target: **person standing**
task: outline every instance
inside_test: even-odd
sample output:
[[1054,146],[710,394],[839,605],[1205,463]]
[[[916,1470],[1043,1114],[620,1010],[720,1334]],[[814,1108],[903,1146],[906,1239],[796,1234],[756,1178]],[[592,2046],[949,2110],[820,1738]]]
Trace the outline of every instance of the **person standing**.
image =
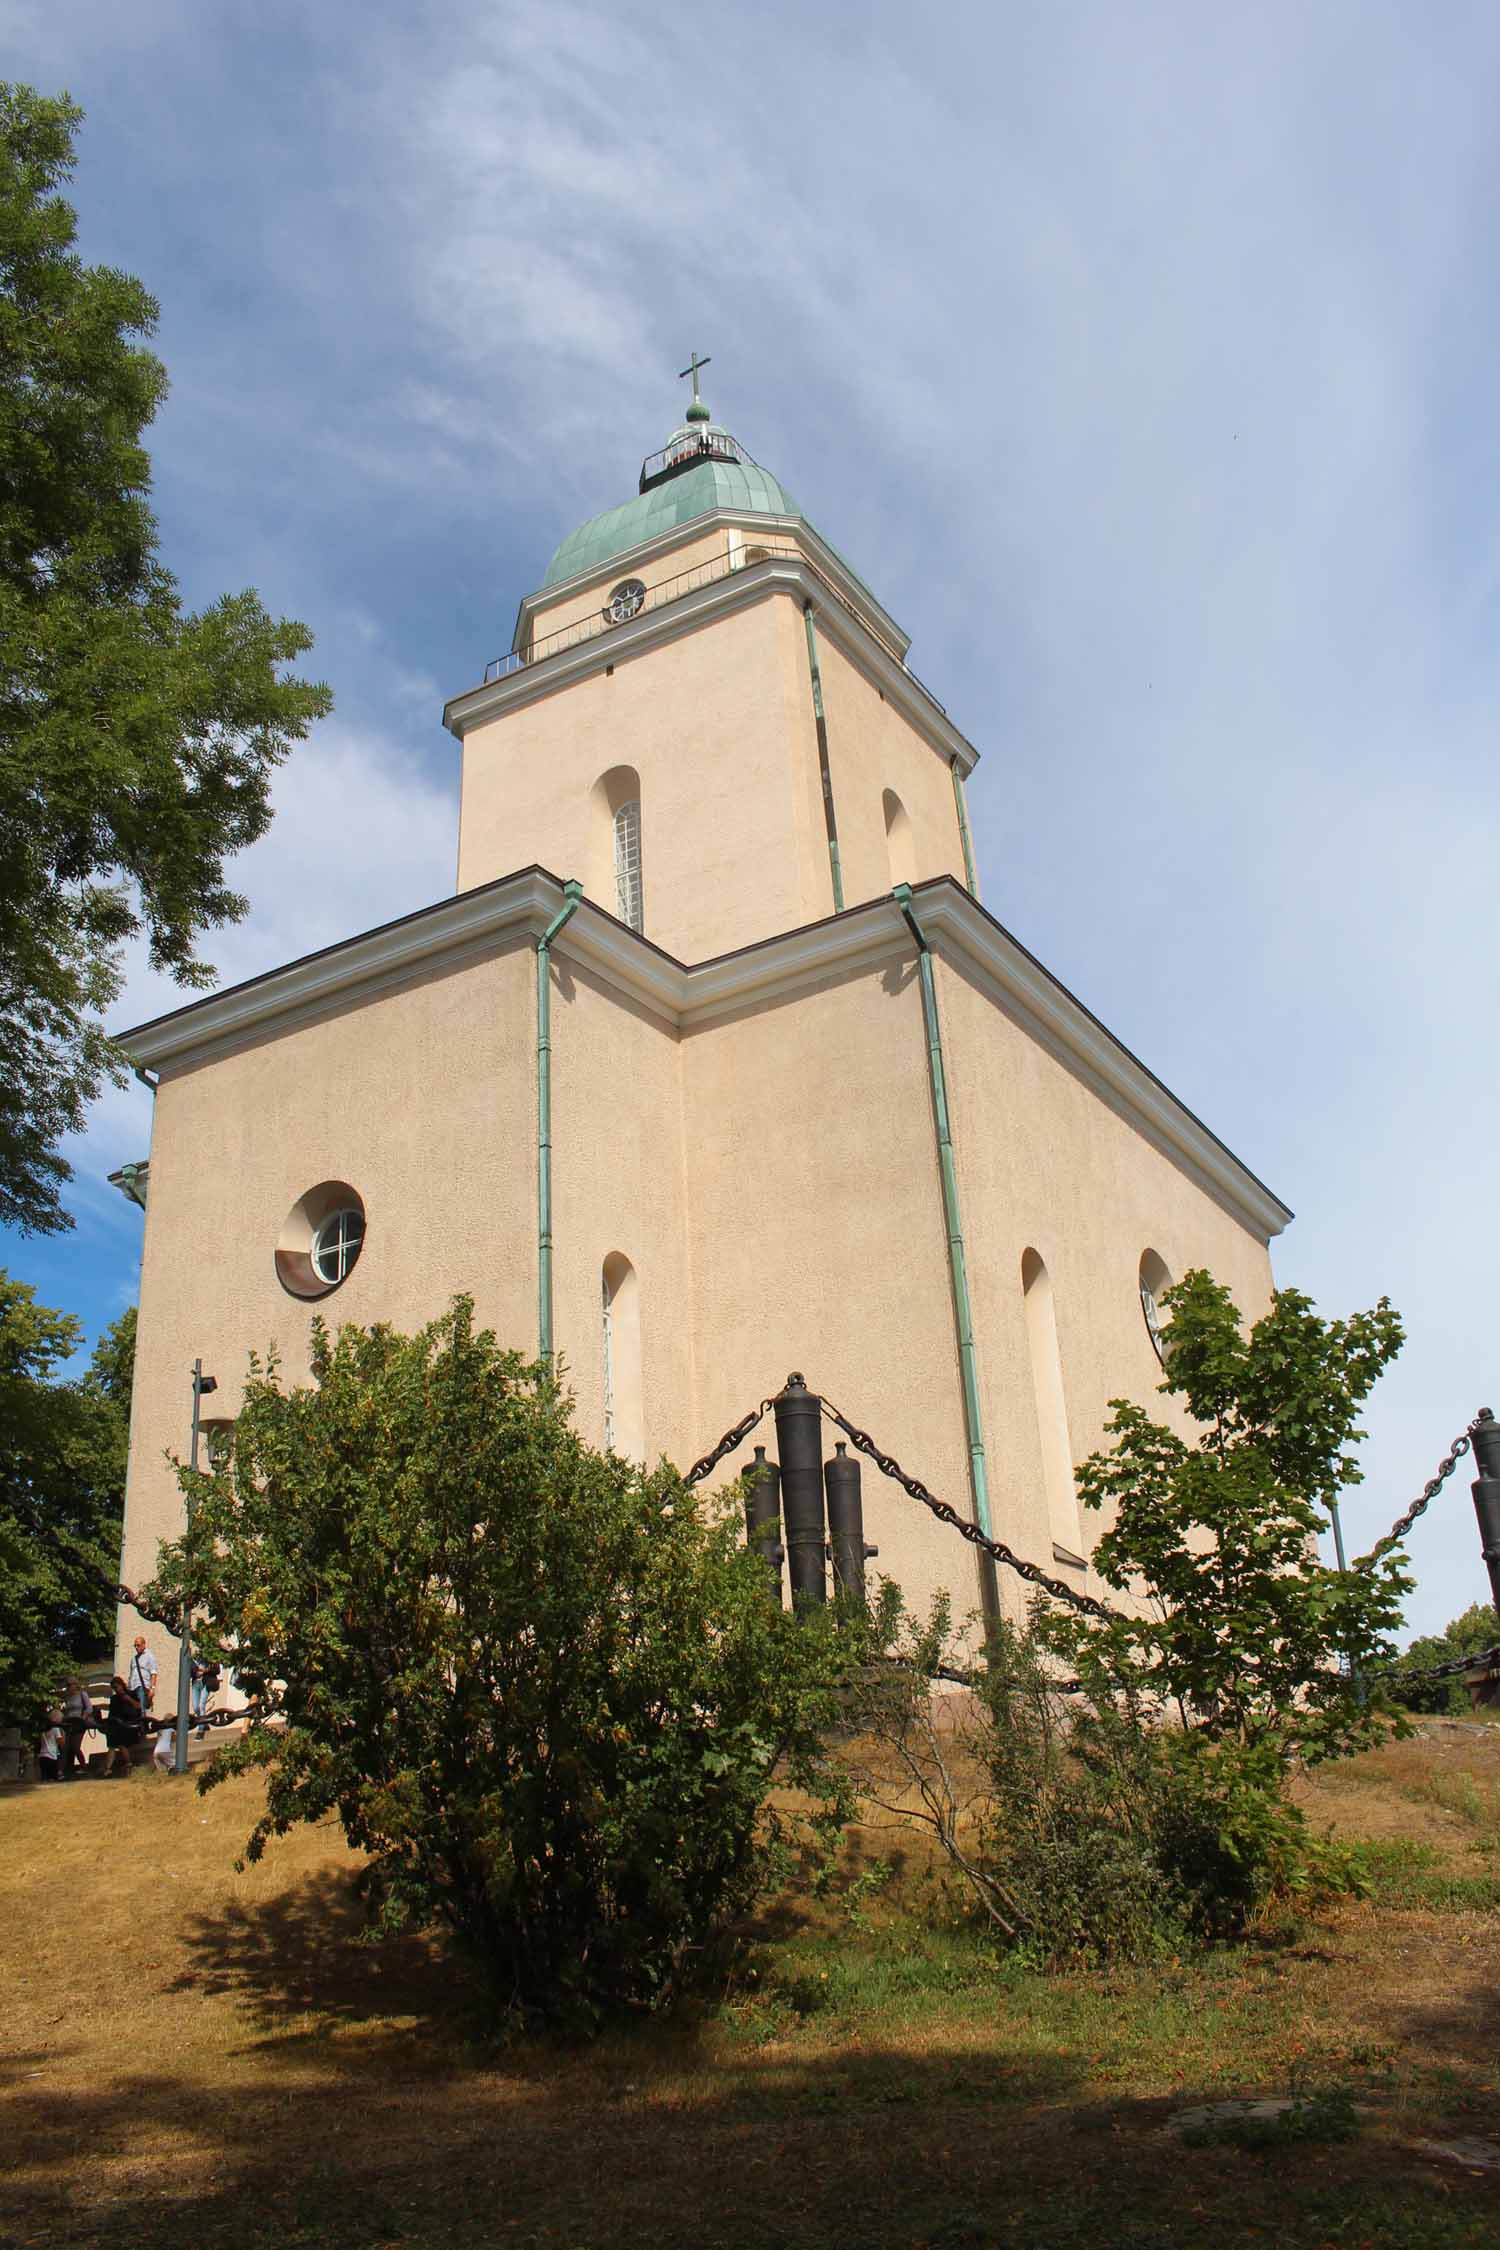
[[104,1732],[111,1755],[108,1771],[109,1777],[128,1777],[130,1766],[130,1747],[141,1739],[143,1728],[141,1706],[122,1678],[116,1674],[112,1680]]
[[42,1781],[60,1782],[62,1778],[63,1734],[60,1711],[53,1710],[48,1712],[46,1725],[41,1734],[38,1747],[38,1762],[39,1776]]
[[208,1710],[211,1697],[219,1691],[222,1675],[218,1662],[212,1659],[194,1657],[191,1668],[192,1688],[192,1710],[197,1732],[202,1736],[208,1733]]
[[133,1645],[134,1651],[127,1675],[127,1683],[130,1691],[136,1698],[143,1717],[153,1709],[155,1687],[158,1674],[157,1661],[143,1636],[137,1636]]
[[81,1680],[74,1676],[67,1679],[62,1707],[62,1722],[64,1742],[64,1779],[70,1780],[84,1762],[82,1748],[85,1736],[94,1731],[95,1715],[92,1701]]

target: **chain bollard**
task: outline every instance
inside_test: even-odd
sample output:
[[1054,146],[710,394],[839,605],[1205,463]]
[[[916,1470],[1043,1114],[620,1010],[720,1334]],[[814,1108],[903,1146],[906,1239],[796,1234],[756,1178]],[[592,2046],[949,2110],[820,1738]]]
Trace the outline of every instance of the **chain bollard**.
[[802,1374],[793,1372],[773,1403],[780,1463],[784,1530],[794,1611],[826,1603],[825,1528],[821,1422],[822,1400],[807,1390]]
[[1480,1473],[1471,1487],[1480,1533],[1482,1550],[1488,1573],[1493,1607],[1500,1618],[1500,1425],[1489,1408],[1480,1410],[1470,1430],[1475,1463]]
[[865,1542],[859,1462],[849,1458],[844,1440],[837,1441],[834,1456],[824,1465],[828,1530],[836,1597],[866,1608],[865,1562],[879,1550]]
[[745,1507],[747,1542],[752,1552],[759,1551],[765,1563],[772,1606],[782,1608],[782,1567],[785,1551],[781,1543],[780,1469],[777,1464],[767,1459],[765,1446],[756,1445],[752,1467],[746,1472]]

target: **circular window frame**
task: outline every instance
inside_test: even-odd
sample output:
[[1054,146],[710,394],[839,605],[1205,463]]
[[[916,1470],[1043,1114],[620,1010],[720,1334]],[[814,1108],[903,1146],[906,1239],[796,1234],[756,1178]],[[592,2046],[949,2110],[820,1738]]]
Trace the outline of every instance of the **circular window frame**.
[[613,625],[623,624],[638,616],[644,606],[647,590],[643,580],[631,577],[618,582],[610,591],[602,612],[605,623]]
[[[308,1191],[293,1204],[280,1231],[274,1259],[278,1281],[287,1293],[302,1302],[319,1301],[345,1285],[355,1270],[368,1240],[369,1222],[363,1199],[347,1181],[329,1180]],[[316,1263],[320,1238],[331,1223],[346,1214],[357,1215],[361,1227],[358,1242],[337,1278],[328,1279]]]

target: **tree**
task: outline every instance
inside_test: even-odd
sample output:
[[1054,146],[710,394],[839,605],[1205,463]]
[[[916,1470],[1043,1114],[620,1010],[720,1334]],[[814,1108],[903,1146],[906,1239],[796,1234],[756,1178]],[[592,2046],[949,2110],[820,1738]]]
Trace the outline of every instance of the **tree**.
[[1500,1619],[1491,1603],[1475,1603],[1444,1627],[1441,1635],[1416,1637],[1402,1655],[1390,1686],[1395,1699],[1405,1709],[1422,1712],[1467,1711],[1471,1705],[1461,1678],[1424,1679],[1419,1676],[1431,1668],[1486,1652],[1500,1645]]
[[134,1308],[101,1338],[88,1372],[79,1383],[59,1382],[56,1371],[77,1349],[78,1321],[37,1304],[32,1289],[0,1273],[0,1717],[30,1726],[54,1696],[66,1673],[113,1634],[114,1604],[101,1581],[114,1581],[119,1566],[135,1324]]
[[1385,1298],[1371,1311],[1325,1322],[1295,1289],[1274,1292],[1271,1310],[1246,1334],[1228,1290],[1195,1269],[1164,1295],[1171,1318],[1162,1392],[1182,1398],[1199,1431],[1192,1443],[1127,1400],[1111,1401],[1110,1450],[1093,1453],[1077,1471],[1083,1505],[1114,1514],[1094,1550],[1095,1567],[1109,1587],[1146,1596],[1145,1615],[1120,1614],[1108,1623],[1059,1615],[1046,1625],[1052,1644],[1133,1693],[1164,1700],[1200,1738],[1262,1749],[1281,1763],[1339,1755],[1373,1738],[1388,1704],[1371,1673],[1389,1651],[1407,1578],[1393,1558],[1346,1574],[1322,1565],[1314,1547],[1337,1493],[1362,1479],[1355,1452],[1359,1407],[1403,1340],[1400,1321]]
[[500,2008],[588,2022],[610,2007],[660,2003],[727,1918],[747,1906],[767,1872],[763,1810],[777,1770],[822,1787],[819,1729],[830,1713],[835,1631],[804,1630],[767,1601],[763,1564],[745,1551],[737,1514],[694,1493],[666,1463],[649,1472],[581,1441],[549,1367],[500,1350],[463,1301],[411,1339],[384,1328],[313,1329],[312,1385],[284,1390],[274,1363],[252,1366],[229,1454],[211,1472],[179,1472],[195,1507],[187,1535],[164,1553],[153,1597],[196,1604],[198,1643],[231,1661],[250,1699],[277,1698],[284,1725],[255,1724],[206,1771],[202,1786],[249,1767],[267,1772],[265,1810],[246,1846],[251,1859],[294,1823],[337,1813],[349,1844],[367,1853],[379,1926],[442,1922],[471,1954]]
[[55,1144],[83,1124],[85,1105],[126,1066],[105,1035],[101,1014],[120,992],[122,944],[144,930],[152,963],[189,986],[212,979],[193,949],[202,932],[241,917],[247,902],[225,885],[224,860],[268,827],[270,772],[332,703],[327,689],[281,671],[312,644],[301,623],[273,620],[249,590],[189,615],[159,554],[142,433],[166,395],[166,372],[141,341],[155,330],[157,303],[133,277],[77,258],[74,211],[55,190],[71,174],[80,109],[24,86],[0,85],[0,1022],[0,1221],[38,1232],[69,1226],[58,1192],[71,1173]]

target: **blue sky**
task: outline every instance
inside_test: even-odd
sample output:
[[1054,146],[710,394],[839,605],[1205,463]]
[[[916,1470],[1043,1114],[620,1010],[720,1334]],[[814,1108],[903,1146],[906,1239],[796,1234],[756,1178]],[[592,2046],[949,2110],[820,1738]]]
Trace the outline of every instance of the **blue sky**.
[[[252,915],[207,948],[227,982],[435,898],[453,886],[457,757],[439,708],[508,643],[516,603],[567,529],[620,498],[676,417],[689,349],[713,353],[704,393],[913,633],[912,661],[984,754],[970,797],[986,903],[1297,1210],[1276,1270],[1333,1313],[1392,1296],[1411,1338],[1369,1409],[1368,1479],[1347,1510],[1355,1549],[1385,1527],[1480,1403],[1500,1404],[1494,1208],[1500,1084],[1495,999],[1500,570],[1497,421],[1500,14],[1490,5],[1088,3],[833,7],[402,5],[0,0],[7,74],[71,92],[89,111],[75,191],[85,256],[137,272],[159,296],[172,394],[152,438],[163,551],[194,604],[244,584],[311,627],[337,712],[279,777],[275,828],[237,867]],[[140,1219],[103,1181],[148,1142],[145,1094],[111,1094],[74,1154],[76,1232],[59,1242],[0,1242],[10,1268],[96,1329],[133,1297]],[[1416,1534],[1412,1623],[1429,1630],[1486,1591],[1465,1479],[1457,1479]],[[173,998],[138,968],[117,1020],[138,1021]]]

